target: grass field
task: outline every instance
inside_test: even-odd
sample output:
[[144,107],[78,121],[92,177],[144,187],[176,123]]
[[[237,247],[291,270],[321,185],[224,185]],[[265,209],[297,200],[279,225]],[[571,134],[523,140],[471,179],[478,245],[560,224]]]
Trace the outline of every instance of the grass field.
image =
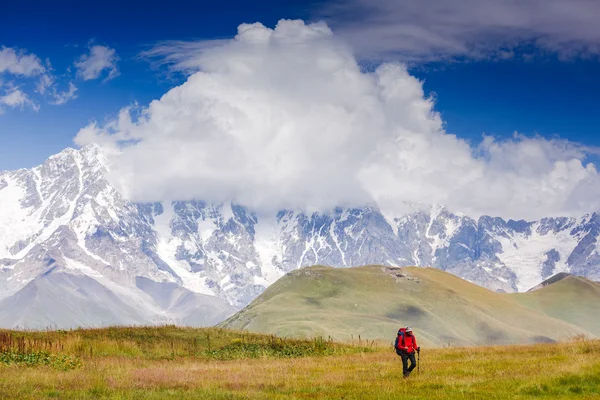
[[519,303],[555,318],[580,326],[596,336],[600,337],[600,283],[594,282],[580,277],[570,276],[564,279],[540,289],[531,292],[511,294]]
[[409,379],[402,379],[400,358],[387,347],[363,341],[352,344],[339,344],[324,340],[288,340],[220,329],[188,329],[172,327],[154,328],[118,328],[49,332],[0,332],[0,399],[30,399],[47,398],[70,399],[392,399],[461,399],[598,398],[600,394],[600,342],[581,339],[563,343],[520,346],[423,349],[421,353],[421,372],[415,371]]

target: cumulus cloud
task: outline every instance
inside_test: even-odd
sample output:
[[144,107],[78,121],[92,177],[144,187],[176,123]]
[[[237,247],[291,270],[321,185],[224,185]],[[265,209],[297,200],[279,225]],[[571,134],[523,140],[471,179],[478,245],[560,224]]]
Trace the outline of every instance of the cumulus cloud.
[[[0,51],[0,77],[6,78],[5,82],[0,81],[0,87],[6,86],[6,93],[0,99],[0,105],[22,109],[29,107],[35,110],[39,110],[39,104],[32,100],[31,95],[39,95],[50,99],[50,104],[59,105],[77,97],[76,93],[77,89],[73,83],[69,83],[69,88],[65,91],[58,91],[59,84],[55,75],[49,60],[42,62],[38,56],[21,49],[2,47]],[[38,82],[33,85],[27,85],[33,82]]]
[[7,107],[16,108],[18,107],[23,108],[27,106],[38,112],[40,106],[35,103],[23,92],[18,88],[12,88],[4,95],[0,97],[0,105],[9,106]]
[[[9,76],[13,78],[26,78],[39,77],[37,88],[37,92],[43,94],[51,84],[53,79],[49,73],[47,68],[35,54],[27,53],[25,50],[5,47],[0,48],[0,75]],[[4,105],[13,107],[27,104],[35,108],[38,108],[21,89],[15,89],[15,83],[9,80],[7,85],[14,89],[2,97]]]
[[40,60],[35,54],[29,54],[24,51],[12,48],[2,47],[0,50],[0,73],[8,73],[16,75],[31,76],[41,75],[45,70],[45,69]]
[[131,107],[123,109],[117,118],[104,125],[93,123],[80,130],[74,141],[81,146],[95,141],[106,149],[112,164],[112,180],[131,200],[148,201],[199,199],[214,202],[233,201],[259,211],[295,208],[307,211],[327,210],[337,206],[357,206],[375,203],[387,213],[398,215],[406,210],[406,204],[444,204],[459,212],[530,218],[558,214],[577,214],[600,206],[600,178],[594,165],[584,162],[590,150],[567,141],[517,136],[500,142],[489,136],[476,148],[446,132],[433,100],[425,96],[421,82],[409,74],[404,65],[385,63],[372,72],[362,71],[349,47],[339,41],[326,24],[281,20],[273,30],[257,23],[240,25],[235,39],[203,48],[192,57],[186,52],[184,69],[192,66],[198,70],[188,80],[145,108]]
[[90,80],[97,79],[102,75],[105,70],[109,72],[104,81],[111,80],[119,75],[117,64],[119,59],[116,53],[116,50],[106,46],[94,45],[89,48],[89,53],[81,55],[75,65],[78,75],[84,80]]
[[326,19],[337,33],[351,42],[361,57],[372,59],[396,59],[400,57],[407,61],[428,61],[451,57],[486,58],[504,58],[513,56],[512,48],[532,44],[544,50],[557,53],[560,57],[567,58],[600,54],[600,26],[597,22],[600,11],[600,2],[593,0],[522,0],[518,1],[478,0],[420,0],[335,0],[315,11],[316,17]]

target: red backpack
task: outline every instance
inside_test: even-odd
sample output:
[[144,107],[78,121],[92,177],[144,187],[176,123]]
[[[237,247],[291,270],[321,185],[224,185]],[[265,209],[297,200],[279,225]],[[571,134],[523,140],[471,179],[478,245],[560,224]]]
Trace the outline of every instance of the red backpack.
[[403,341],[406,329],[407,328],[400,328],[398,332],[397,336],[395,340],[395,344],[394,345],[395,349],[400,350],[403,346]]

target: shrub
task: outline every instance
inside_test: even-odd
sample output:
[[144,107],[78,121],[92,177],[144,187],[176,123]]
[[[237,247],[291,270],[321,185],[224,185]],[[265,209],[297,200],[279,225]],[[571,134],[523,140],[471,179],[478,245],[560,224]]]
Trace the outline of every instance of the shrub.
[[2,352],[0,355],[0,364],[8,365],[32,367],[37,366],[47,366],[62,370],[69,370],[79,368],[82,364],[81,360],[77,357],[66,355],[56,355],[43,352],[20,353],[12,352]]

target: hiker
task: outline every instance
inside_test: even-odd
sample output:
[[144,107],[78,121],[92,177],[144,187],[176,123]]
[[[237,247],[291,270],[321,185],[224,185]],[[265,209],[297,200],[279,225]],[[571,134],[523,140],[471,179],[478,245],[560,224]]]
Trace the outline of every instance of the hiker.
[[[416,367],[415,352],[420,353],[420,348],[417,344],[416,339],[410,326],[406,328],[402,328],[399,330],[395,345],[396,353],[401,357],[403,365],[403,376],[407,378],[415,367]],[[411,363],[410,368],[408,365],[408,359]]]

